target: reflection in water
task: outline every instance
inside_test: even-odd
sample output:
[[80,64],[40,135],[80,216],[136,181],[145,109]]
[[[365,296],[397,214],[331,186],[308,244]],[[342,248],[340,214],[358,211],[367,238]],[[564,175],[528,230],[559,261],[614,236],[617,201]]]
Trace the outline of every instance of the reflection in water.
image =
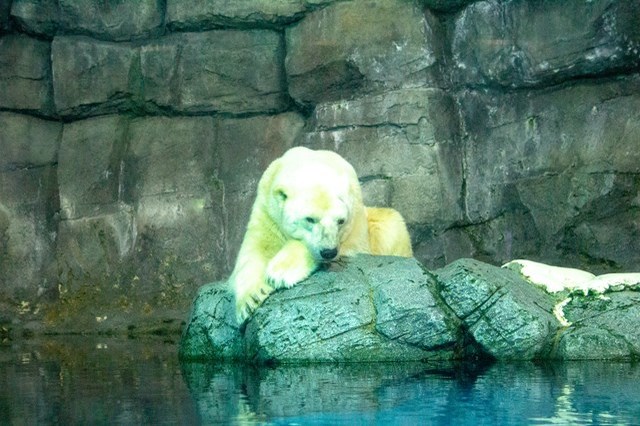
[[288,366],[269,368],[207,363],[178,363],[175,344],[154,340],[97,339],[61,337],[0,347],[0,424],[355,424],[633,424],[640,418],[639,390],[640,366],[628,363],[570,363],[537,365],[530,363],[480,365],[452,363],[364,364]]
[[198,422],[197,413],[181,375],[174,345],[165,344],[160,340],[93,339],[78,337],[61,337],[37,342],[27,341],[11,346],[0,346],[0,424],[34,425],[39,424],[193,424]]

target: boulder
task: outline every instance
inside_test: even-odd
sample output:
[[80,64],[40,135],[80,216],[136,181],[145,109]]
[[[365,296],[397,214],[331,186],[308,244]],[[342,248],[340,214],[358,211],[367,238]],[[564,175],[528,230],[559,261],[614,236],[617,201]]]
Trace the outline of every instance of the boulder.
[[479,349],[495,358],[517,360],[538,358],[542,357],[550,336],[554,335],[560,324],[553,314],[554,299],[511,271],[503,274],[504,269],[468,259],[461,259],[435,272],[440,283],[439,292],[444,301],[463,322],[463,327],[479,347]]
[[604,296],[600,295],[590,295],[586,296],[580,293],[574,293],[563,309],[566,318],[571,325],[559,333],[558,337],[551,356],[555,358],[587,360],[599,359],[618,360],[637,359],[640,354],[640,329],[639,325],[640,311],[640,294],[638,287],[631,289],[607,292]]
[[362,255],[346,262],[333,264],[327,269],[319,271],[306,281],[290,289],[273,293],[240,330],[235,320],[233,298],[222,282],[202,287],[197,297],[180,346],[180,354],[185,358],[206,358],[243,360],[260,363],[281,362],[375,361],[443,359],[452,359],[456,350],[456,321],[447,310],[443,312],[429,289],[434,285],[433,280],[414,259],[367,256]]
[[551,294],[527,280],[516,271],[497,267],[471,259],[461,259],[433,272],[426,270],[414,259],[360,255],[325,267],[294,287],[274,292],[244,325],[240,326],[235,321],[235,305],[232,293],[223,281],[202,286],[196,298],[180,344],[180,356],[185,359],[231,360],[253,363],[294,363],[441,360],[486,358],[496,360],[587,359],[636,359],[640,354],[640,334],[637,327],[640,314],[640,295],[637,285],[623,286],[598,297],[577,292],[566,299],[567,293]]

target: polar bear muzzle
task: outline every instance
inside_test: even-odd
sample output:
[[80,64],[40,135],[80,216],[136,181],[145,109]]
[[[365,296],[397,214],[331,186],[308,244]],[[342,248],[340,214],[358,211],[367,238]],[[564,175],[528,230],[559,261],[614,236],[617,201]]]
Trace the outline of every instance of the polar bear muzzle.
[[323,249],[320,251],[320,255],[324,260],[328,261],[332,260],[337,256],[338,252],[339,251],[335,248],[331,248],[333,249]]

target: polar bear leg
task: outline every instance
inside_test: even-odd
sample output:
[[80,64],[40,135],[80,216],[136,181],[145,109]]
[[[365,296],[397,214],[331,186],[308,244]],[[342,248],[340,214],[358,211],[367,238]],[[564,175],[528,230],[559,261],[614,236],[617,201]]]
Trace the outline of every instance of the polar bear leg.
[[244,322],[264,301],[275,289],[268,285],[265,279],[265,273],[266,263],[255,259],[252,262],[236,269],[231,280],[236,301],[236,317],[239,323]]
[[403,218],[399,212],[391,208],[382,208],[366,207],[370,244],[372,254],[379,255],[389,255],[407,257],[413,257],[410,235]]
[[267,265],[266,272],[267,282],[275,288],[288,288],[305,279],[314,272],[318,265],[313,258],[305,244],[296,240],[289,240]]

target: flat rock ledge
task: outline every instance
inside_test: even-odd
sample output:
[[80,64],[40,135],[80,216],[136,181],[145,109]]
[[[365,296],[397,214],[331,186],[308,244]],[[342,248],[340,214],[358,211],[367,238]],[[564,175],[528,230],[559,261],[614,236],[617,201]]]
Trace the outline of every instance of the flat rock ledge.
[[[361,255],[348,260],[332,264],[291,289],[277,291],[261,306],[241,329],[235,322],[233,298],[224,282],[209,283],[199,290],[180,344],[180,357],[186,360],[238,361],[261,364],[282,363],[412,361],[468,359],[523,360],[546,359],[576,360],[591,359],[631,360],[640,358],[640,292],[627,289],[602,295],[566,294],[551,294],[525,280],[517,272],[469,259],[458,260],[439,270],[428,271],[415,259]],[[556,316],[559,305],[569,325],[563,325]]]

